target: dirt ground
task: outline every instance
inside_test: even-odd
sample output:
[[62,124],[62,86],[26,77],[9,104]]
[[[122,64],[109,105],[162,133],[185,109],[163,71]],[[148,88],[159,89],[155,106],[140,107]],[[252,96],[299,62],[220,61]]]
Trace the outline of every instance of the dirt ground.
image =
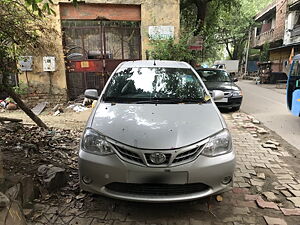
[[[77,112],[73,111],[70,109],[65,110],[65,112],[58,115],[59,116],[54,116],[54,112],[51,111],[51,109],[46,109],[39,115],[40,119],[44,122],[50,127],[54,127],[64,129],[83,129],[88,118],[92,111],[91,107],[87,110],[82,112]],[[11,111],[5,110],[7,111],[1,112],[0,113],[0,117],[5,117],[21,119],[23,120],[23,124],[34,124],[32,120],[21,110]]]

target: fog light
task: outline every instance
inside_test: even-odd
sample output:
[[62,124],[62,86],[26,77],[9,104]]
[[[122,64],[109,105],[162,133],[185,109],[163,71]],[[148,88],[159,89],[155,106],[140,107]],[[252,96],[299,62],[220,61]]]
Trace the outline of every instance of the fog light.
[[232,177],[230,176],[228,176],[224,178],[222,182],[222,184],[228,185],[226,184],[228,184],[232,181]]
[[92,183],[92,179],[91,178],[87,176],[83,176],[82,179],[85,184],[89,184]]

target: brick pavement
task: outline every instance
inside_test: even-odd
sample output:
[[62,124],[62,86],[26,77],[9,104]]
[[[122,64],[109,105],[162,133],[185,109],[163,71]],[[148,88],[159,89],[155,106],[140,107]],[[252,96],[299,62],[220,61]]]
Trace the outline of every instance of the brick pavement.
[[[235,173],[235,181],[233,190],[222,194],[223,199],[220,203],[213,197],[190,202],[166,204],[151,204],[127,202],[110,199],[104,197],[91,195],[79,200],[67,201],[69,203],[48,205],[38,204],[35,205],[36,210],[33,216],[29,220],[31,224],[39,224],[102,225],[106,224],[115,225],[204,225],[236,225],[243,224],[247,225],[280,224],[286,224],[295,225],[300,224],[300,176],[290,167],[290,163],[293,157],[286,150],[282,145],[275,150],[262,147],[262,135],[269,132],[259,129],[260,125],[254,125],[249,117],[242,113],[224,115],[232,134],[235,149],[237,153],[237,165]],[[262,134],[256,133],[257,130],[263,131]]]

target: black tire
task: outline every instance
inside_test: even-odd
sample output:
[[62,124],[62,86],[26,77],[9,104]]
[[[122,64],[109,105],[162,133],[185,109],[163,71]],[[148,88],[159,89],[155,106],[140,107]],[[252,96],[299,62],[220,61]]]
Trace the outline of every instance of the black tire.
[[236,106],[238,107],[232,107],[232,111],[235,112],[240,110],[240,106]]

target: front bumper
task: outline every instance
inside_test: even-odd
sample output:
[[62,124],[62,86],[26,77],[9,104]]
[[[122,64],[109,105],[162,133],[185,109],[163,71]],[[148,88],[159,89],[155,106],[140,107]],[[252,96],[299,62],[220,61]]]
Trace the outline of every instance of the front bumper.
[[[223,192],[230,189],[233,183],[232,180],[225,184],[222,183],[225,177],[233,177],[235,165],[235,155],[234,151],[228,154],[211,158],[200,155],[192,162],[173,167],[157,168],[137,165],[126,162],[120,159],[117,155],[103,156],[94,155],[80,150],[79,155],[79,171],[81,188],[86,191],[124,200],[146,202],[174,202],[192,200]],[[148,186],[155,189],[155,193],[145,191],[141,191],[139,187],[144,188]],[[177,189],[173,192],[166,192],[167,188],[173,188]],[[83,177],[87,177],[89,182],[84,182]],[[138,188],[132,188],[135,184]],[[161,194],[159,187],[163,190]]]
[[227,108],[225,109],[239,107],[241,106],[243,97],[234,97],[236,98],[231,97],[229,99],[228,97],[228,102],[215,102],[218,108]]

